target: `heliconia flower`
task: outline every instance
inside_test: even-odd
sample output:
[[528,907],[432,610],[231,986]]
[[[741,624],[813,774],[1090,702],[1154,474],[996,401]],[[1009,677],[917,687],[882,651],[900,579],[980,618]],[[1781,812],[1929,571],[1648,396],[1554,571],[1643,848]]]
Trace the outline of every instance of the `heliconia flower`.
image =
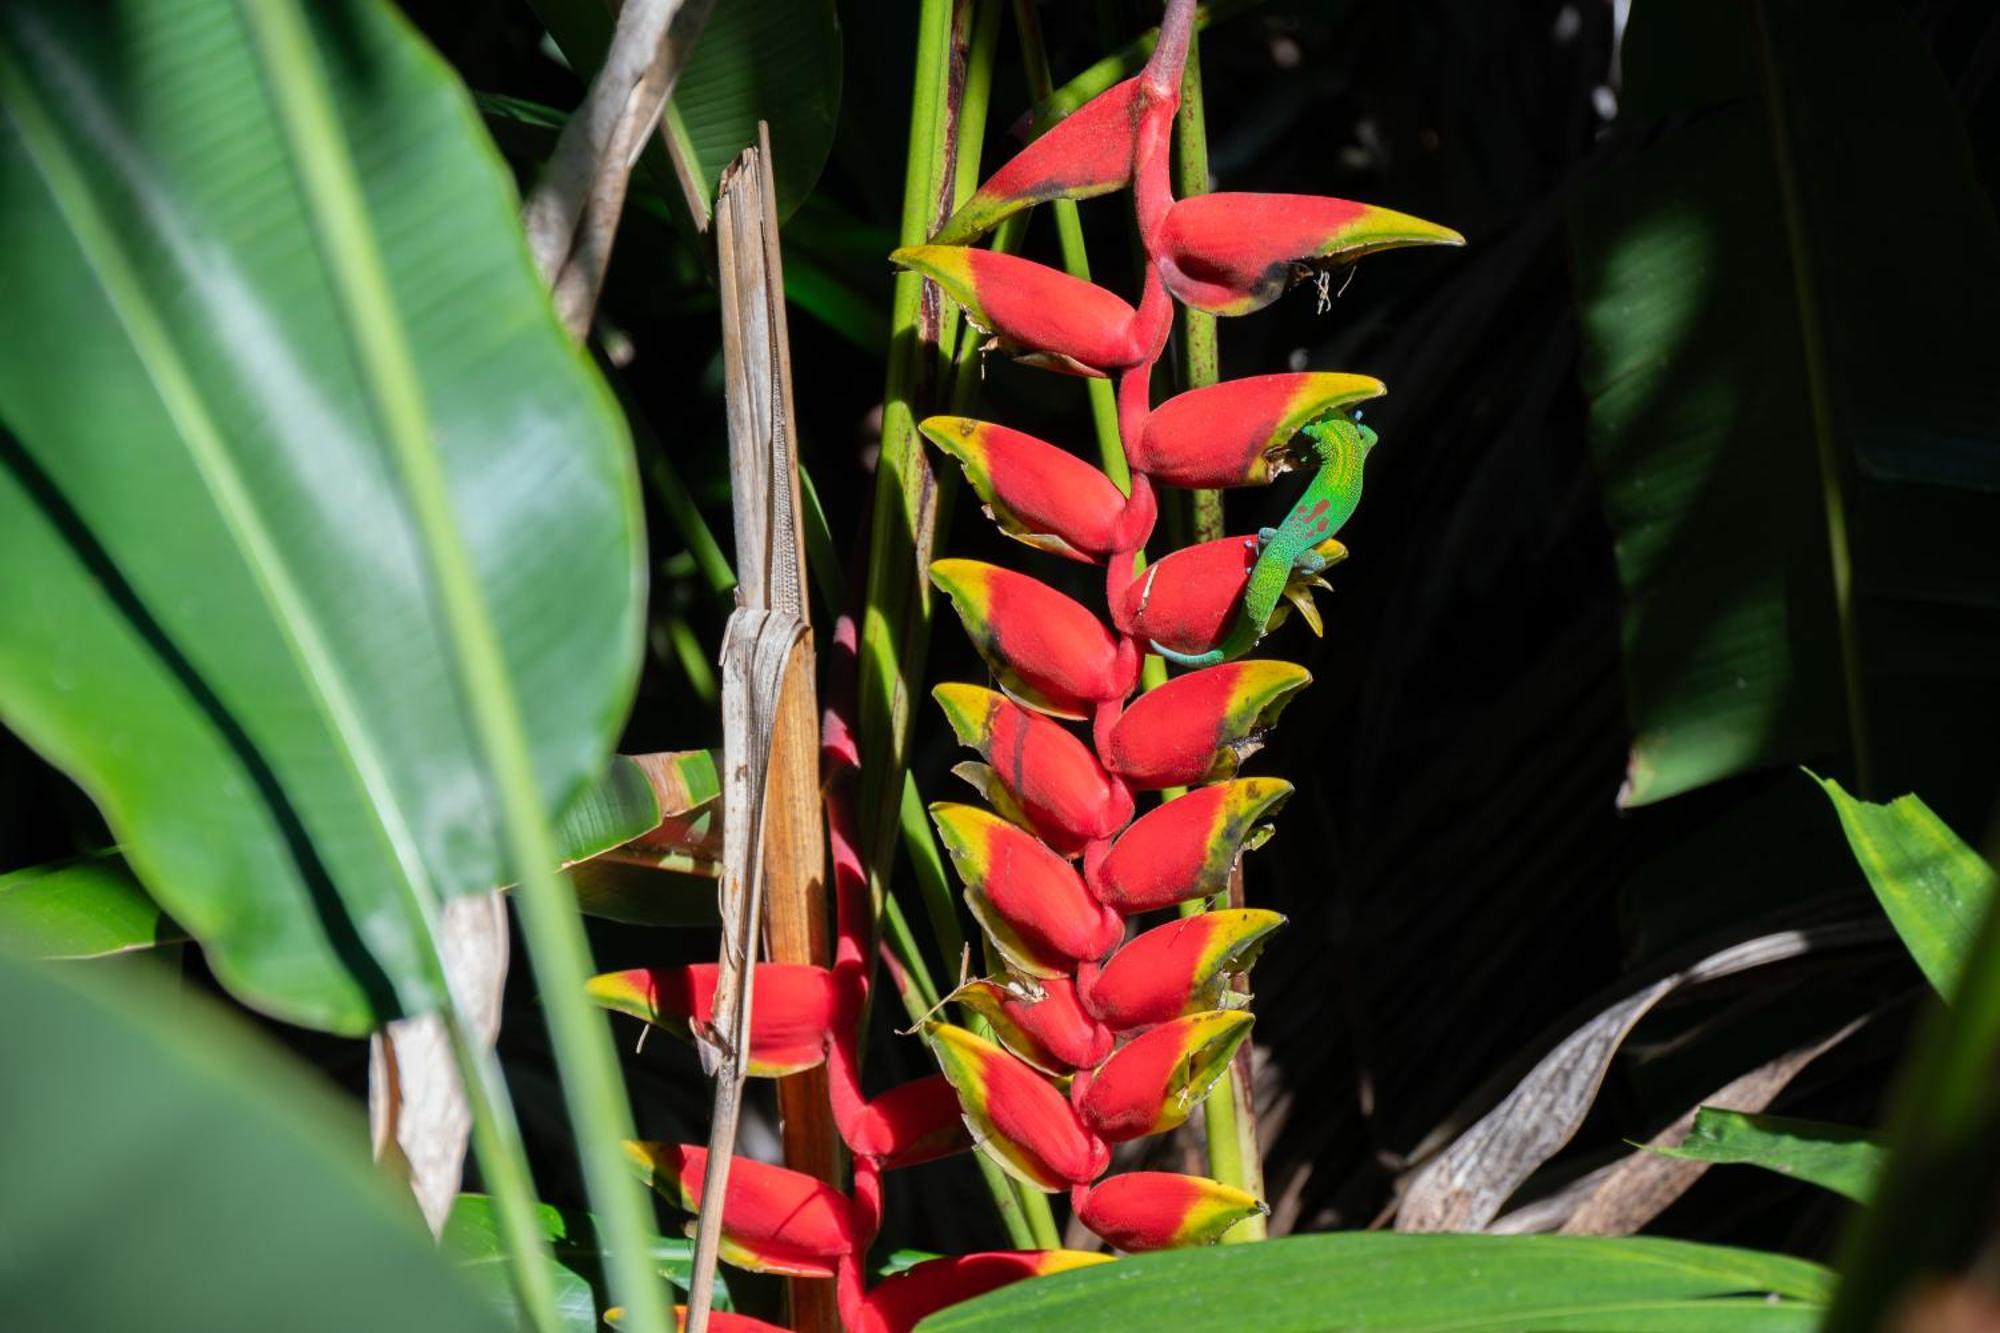
[[1104,757],[1105,765],[1137,789],[1195,785],[1234,776],[1242,760],[1254,753],[1286,704],[1312,677],[1302,666],[1277,660],[1242,660],[1188,673],[1143,694],[1124,711],[1110,731]]
[[[805,964],[759,963],[753,973],[750,1045],[745,1071],[752,1077],[779,1078],[818,1066],[823,1061],[838,1007],[831,974],[825,969]],[[718,965],[705,963],[672,968],[640,968],[594,976],[586,985],[587,994],[599,1006],[630,1014],[688,1040],[692,1025],[712,1026]]]
[[1156,241],[1158,266],[1169,289],[1182,303],[1218,315],[1241,315],[1263,308],[1315,269],[1388,248],[1426,244],[1464,245],[1463,237],[1451,229],[1384,208],[1329,197],[1225,192],[1191,196],[1175,202],[1168,210]]
[[[790,1333],[786,1328],[753,1317],[725,1311],[710,1310],[707,1327],[713,1333]],[[676,1330],[685,1330],[687,1326],[687,1306],[678,1304],[675,1308]],[[607,1311],[605,1317],[607,1323],[617,1328],[620,1322],[612,1319],[613,1311]],[[622,1314],[622,1308],[614,1312]]]
[[1121,1032],[1163,1023],[1184,1015],[1222,1007],[1229,977],[1247,970],[1266,937],[1286,922],[1279,913],[1261,909],[1224,909],[1171,921],[1137,935],[1099,969],[1087,966],[1078,976],[1077,988],[1083,1007],[1112,1029]]
[[1006,1251],[945,1256],[918,1263],[881,1281],[867,1296],[864,1326],[849,1333],[909,1333],[929,1314],[1022,1280],[1113,1261],[1113,1256],[1077,1250]]
[[1146,813],[1123,833],[1091,875],[1089,886],[1105,904],[1126,915],[1159,909],[1195,898],[1217,895],[1227,889],[1230,870],[1242,852],[1261,845],[1269,830],[1257,822],[1276,811],[1294,789],[1288,781],[1262,777],[1235,780],[1198,789]]
[[1127,585],[1112,613],[1120,630],[1158,646],[1195,657],[1209,651],[1225,640],[1238,619],[1249,578],[1260,554],[1257,538],[1247,536],[1216,539],[1176,550],[1153,563]]
[[1079,1073],[1072,1083],[1072,1099],[1086,1129],[1107,1143],[1117,1143],[1178,1128],[1226,1069],[1230,1058],[1249,1032],[1255,1017],[1245,1010],[1216,1010],[1185,1016],[1156,1027],[1120,1048],[1098,1070]]
[[1027,831],[983,808],[959,803],[938,802],[929,809],[965,886],[968,905],[1003,957],[1018,970],[1037,977],[1067,976],[1081,960],[1103,958],[1123,935],[1120,917],[1093,897],[1075,868]]
[[1040,839],[1063,855],[1075,855],[1090,841],[1112,836],[1132,818],[1133,804],[1129,790],[1109,776],[1090,749],[1063,727],[991,690],[971,684],[944,683],[932,691],[961,742],[979,752],[989,762],[991,774]]
[[1205,1177],[1153,1171],[1136,1171],[1112,1176],[1076,1192],[1076,1217],[1117,1249],[1134,1252],[1212,1244],[1240,1220],[1269,1211],[1264,1202],[1242,1189]]
[[1108,1148],[1085,1128],[1075,1108],[1042,1074],[998,1045],[954,1025],[933,1021],[922,1025],[946,1078],[953,1084],[977,1147],[1012,1175],[1044,1191],[1055,1192],[1096,1179],[1109,1163]]
[[1053,268],[1015,256],[984,249],[933,245],[900,248],[889,256],[893,262],[921,273],[939,284],[977,326],[996,335],[1027,363],[1074,374],[1099,377],[1134,364],[1146,353],[1133,339],[1135,310],[1116,294]]
[[919,424],[923,434],[960,462],[967,479],[1000,529],[1032,547],[1086,562],[1101,562],[1109,553],[1137,549],[1151,530],[1158,511],[1150,485],[1137,488],[1129,501],[1102,471],[1069,452],[1020,431],[963,417],[934,416]]
[[[856,1239],[846,1197],[830,1185],[802,1173],[737,1156],[730,1164],[723,1210],[720,1256],[732,1265],[754,1271],[804,1277],[833,1277],[837,1260],[855,1251]],[[704,1147],[650,1142],[626,1142],[627,1154],[653,1188],[688,1213],[700,1211],[707,1151]]]
[[1003,1046],[1044,1072],[1061,1075],[1100,1063],[1113,1049],[1112,1030],[1086,1012],[1079,1002],[1074,982],[1064,976],[1038,980],[1034,989],[1023,983],[978,978],[968,982],[947,998],[966,1005],[986,1018]]
[[870,1100],[850,1135],[850,1149],[877,1158],[885,1169],[908,1167],[955,1154],[972,1146],[970,1135],[961,1115],[956,1091],[943,1075],[932,1075],[908,1081]]
[[1138,112],[1143,105],[1136,76],[1098,94],[1034,141],[992,175],[931,239],[934,245],[964,245],[1018,211],[1054,199],[1088,199],[1120,188],[1130,182]]
[[1264,484],[1291,467],[1296,459],[1289,443],[1308,422],[1384,394],[1387,386],[1370,376],[1327,372],[1302,372],[1250,376],[1190,390],[1167,400],[1149,415],[1136,443],[1127,442],[1131,466],[1161,483],[1190,488],[1222,488]]
[[1090,714],[1098,702],[1125,698],[1137,679],[1138,656],[1130,643],[1117,638],[1083,605],[1030,577],[983,562],[947,558],[931,564],[931,582],[951,598],[969,636],[1005,691],[1027,706],[1060,717],[1081,718]]

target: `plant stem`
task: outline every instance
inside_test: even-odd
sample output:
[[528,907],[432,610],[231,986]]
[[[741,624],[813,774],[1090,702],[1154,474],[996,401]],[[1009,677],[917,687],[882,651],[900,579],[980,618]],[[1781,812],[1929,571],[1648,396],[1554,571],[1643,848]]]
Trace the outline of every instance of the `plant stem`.
[[[1246,1042],[1204,1100],[1204,1129],[1211,1176],[1264,1198],[1264,1181],[1256,1128],[1250,1044]],[[1176,195],[1183,198],[1209,191],[1209,173],[1198,37],[1190,36],[1176,126],[1174,167]],[[1180,358],[1185,388],[1205,387],[1220,380],[1215,316],[1189,307],[1181,308]],[[1193,492],[1193,539],[1199,543],[1224,536],[1222,493],[1213,489]],[[1268,1232],[1262,1215],[1248,1218],[1225,1233],[1223,1243],[1262,1240]],[[1232,895],[1219,895],[1215,902],[1190,904],[1196,911],[1231,906],[1231,897],[1241,895],[1241,866],[1231,876]]]
[[[1109,379],[1085,380],[1102,469],[1126,495],[1131,490],[1130,473],[1118,427],[1115,387]],[[1038,105],[1047,101],[1053,93],[1052,76],[1034,0],[1013,0],[1016,21],[1030,98]],[[1081,227],[1079,207],[1074,199],[1057,199],[1052,204],[1064,270],[1072,276],[1089,282],[1091,273]],[[1038,134],[1048,126],[1037,125]]]
[[584,996],[590,958],[579,914],[556,869],[559,859],[537,785],[528,738],[498,638],[454,513],[425,403],[350,155],[304,13],[296,0],[244,0],[239,10],[269,69],[268,91],[288,140],[371,408],[401,473],[443,616],[460,689],[497,789],[506,854],[518,880],[516,902],[538,979],[592,1207],[603,1226],[609,1283],[635,1333],[666,1333],[664,1289],[650,1261],[652,1227],[640,1184],[625,1166],[623,1143],[634,1135],[608,1023]]
[[[897,803],[884,797],[898,788],[905,770],[912,675],[920,675],[904,651],[905,639],[926,634],[930,610],[926,571],[935,516],[935,484],[915,428],[917,400],[928,378],[931,350],[919,338],[926,280],[906,269],[896,274],[892,304],[891,337],[858,666],[858,730],[863,759],[861,778],[862,843],[878,922],[890,874]],[[922,244],[932,228],[941,171],[938,143],[952,114],[948,103],[952,0],[921,0],[899,244]]]

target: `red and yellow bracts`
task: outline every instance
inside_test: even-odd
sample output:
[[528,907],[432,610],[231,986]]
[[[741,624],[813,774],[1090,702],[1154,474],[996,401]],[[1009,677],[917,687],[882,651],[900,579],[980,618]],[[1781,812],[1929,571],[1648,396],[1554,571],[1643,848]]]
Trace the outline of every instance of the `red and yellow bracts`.
[[[1119,437],[1132,474],[1128,491],[1070,451],[1012,428],[961,416],[930,417],[920,431],[956,463],[1000,531],[1057,559],[1106,566],[1104,615],[1025,572],[965,559],[936,560],[930,579],[950,600],[996,685],[942,684],[934,694],[959,740],[979,756],[957,768],[985,803],[937,802],[931,811],[997,969],[947,996],[969,1027],[935,1018],[919,1025],[942,1071],[870,1099],[862,1096],[856,1056],[867,995],[870,908],[847,791],[861,756],[838,708],[828,710],[823,740],[838,926],[832,969],[765,964],[754,969],[750,1072],[775,1077],[826,1064],[836,1122],[854,1159],[853,1192],[760,1162],[738,1161],[721,1202],[725,1259],[750,1269],[837,1279],[843,1324],[859,1333],[903,1333],[932,1312],[1005,1284],[1105,1259],[1063,1250],[956,1255],[922,1263],[869,1287],[861,1266],[879,1225],[882,1171],[973,1146],[1030,1188],[1069,1195],[1077,1219],[1120,1251],[1212,1243],[1266,1206],[1243,1188],[1198,1176],[1142,1171],[1106,1176],[1114,1145],[1180,1126],[1247,1041],[1254,1021],[1237,980],[1284,919],[1270,911],[1224,906],[1240,856],[1261,843],[1291,784],[1238,772],[1309,675],[1290,662],[1237,659],[1293,606],[1318,629],[1307,587],[1346,552],[1334,535],[1359,498],[1362,459],[1374,441],[1351,414],[1386,389],[1369,376],[1325,371],[1261,375],[1194,388],[1153,407],[1150,384],[1178,303],[1219,315],[1244,315],[1362,255],[1397,246],[1461,243],[1455,232],[1391,210],[1325,197],[1223,193],[1174,200],[1166,163],[1194,4],[1171,0],[1146,69],[1077,109],[992,175],[930,240],[890,256],[933,282],[1009,354],[1059,372],[1117,379]],[[1082,279],[974,243],[1001,220],[1038,203],[1130,189],[1147,262],[1137,305]],[[1146,564],[1161,488],[1260,486],[1307,464],[1318,469],[1287,527],[1195,545]],[[713,967],[608,973],[590,986],[598,1002],[687,1036],[713,1023]],[[690,1212],[702,1207],[702,1148],[634,1143],[633,1161],[665,1196]],[[1133,699],[1147,651],[1199,667]],[[842,621],[833,665],[851,664],[855,626]],[[1135,932],[1135,918],[1182,911]]]
[[[1283,918],[1243,906],[1177,916],[1126,939],[1135,917],[1225,900],[1238,859],[1264,840],[1291,784],[1237,773],[1309,675],[1285,661],[1233,660],[1293,606],[1318,629],[1308,589],[1346,550],[1332,535],[1358,498],[1363,437],[1349,414],[1386,390],[1368,375],[1319,372],[1262,375],[1194,388],[1153,407],[1150,381],[1178,302],[1219,315],[1241,315],[1268,305],[1294,283],[1383,248],[1460,241],[1446,228],[1371,205],[1308,196],[1220,194],[1173,200],[1166,156],[1186,45],[1189,5],[1175,0],[1146,71],[1096,98],[999,169],[931,239],[891,257],[931,279],[1004,349],[1028,362],[1078,374],[1117,377],[1121,443],[1132,474],[1128,491],[1073,452],[1009,427],[960,416],[930,417],[919,429],[957,464],[1000,531],[1050,556],[1106,566],[1107,605],[1101,615],[1031,575],[980,562],[942,558],[931,567],[997,685],[942,684],[934,694],[959,739],[980,757],[958,768],[987,805],[937,802],[931,812],[998,969],[948,997],[984,1023],[980,1033],[940,1020],[922,1026],[980,1150],[1034,1188],[1070,1191],[1077,1218],[1121,1251],[1208,1243],[1264,1207],[1252,1194],[1218,1181],[1151,1171],[1104,1178],[1110,1146],[1181,1125],[1249,1037],[1248,996],[1231,987]],[[971,245],[1002,219],[1042,201],[1094,197],[1130,187],[1148,263],[1137,305],[1060,272]],[[1224,538],[1144,561],[1163,487],[1231,488],[1266,484],[1305,463],[1319,468],[1292,530]],[[1145,652],[1206,665],[1132,700]],[[1337,417],[1357,446],[1342,454],[1319,428]],[[1144,792],[1193,789],[1145,810]]]

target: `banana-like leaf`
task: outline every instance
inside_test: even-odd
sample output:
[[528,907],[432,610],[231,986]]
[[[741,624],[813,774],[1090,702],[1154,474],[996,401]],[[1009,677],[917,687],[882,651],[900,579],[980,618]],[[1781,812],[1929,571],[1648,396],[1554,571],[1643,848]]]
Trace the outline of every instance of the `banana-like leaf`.
[[1698,1111],[1692,1129],[1678,1148],[1652,1150],[1667,1156],[1707,1162],[1750,1164],[1823,1187],[1857,1201],[1866,1201],[1886,1151],[1878,1139],[1852,1127],[1774,1115],[1752,1114],[1706,1105]]
[[324,1079],[200,996],[174,993],[149,977],[27,965],[0,958],[0,1066],[7,1070],[0,1115],[0,1228],[11,1259],[0,1273],[0,1325],[25,1329],[201,1329],[216,1333],[248,1333],[280,1324],[299,1333],[342,1333],[357,1329],[421,1328],[436,1333],[495,1333],[506,1327],[436,1255],[413,1210],[365,1158],[366,1128],[353,1109],[323,1091]]
[[[1330,1327],[1407,1330],[1514,1330],[1589,1329],[1609,1333],[1643,1330],[1807,1330],[1816,1327],[1833,1282],[1826,1269],[1787,1256],[1668,1240],[1542,1236],[1411,1235],[1349,1232],[1284,1238],[1256,1245],[1165,1251],[1018,1284],[934,1315],[920,1326],[924,1333],[1021,1333],[1131,1329],[1167,1322],[1180,1333],[1230,1333],[1251,1326],[1263,1333],[1313,1333]],[[1732,1298],[1767,1292],[1751,1302]]]
[[[48,960],[98,957],[187,940],[188,935],[164,914],[115,847],[85,857],[0,875],[0,945],[22,956]],[[712,803],[716,795],[713,755],[708,750],[641,756],[615,756],[603,775],[578,796],[551,829],[563,864],[578,866],[572,877],[581,909],[599,915],[614,915],[601,900],[615,880],[592,877],[587,885],[581,872],[590,860],[614,848],[646,838],[646,855],[675,860],[663,823]],[[624,865],[657,898],[683,877],[656,869]],[[696,892],[710,904],[706,918],[690,903],[670,916],[673,924],[697,923],[713,917],[713,889],[704,884]],[[707,823],[697,820],[696,851],[682,856],[690,865],[703,865]]]
[[1916,796],[1908,794],[1884,805],[1852,798],[1836,781],[1821,782],[1833,803],[1854,854],[1901,939],[1940,996],[1949,996],[2000,880],[1992,867]]
[[[375,0],[311,5],[314,43],[363,194],[360,218],[317,216],[269,92],[289,76],[253,43],[230,0],[134,0],[85,8],[44,0],[0,9],[0,274],[9,308],[0,337],[0,716],[94,796],[138,876],[243,1000],[292,1021],[352,1033],[443,1000],[426,924],[444,898],[505,881],[484,762],[465,718],[421,541],[342,312],[370,310],[369,347],[406,347],[455,512],[523,714],[544,807],[557,814],[605,764],[636,673],[643,583],[636,483],[624,429],[602,384],[555,323],[523,247],[512,186],[461,85],[390,7]],[[321,251],[355,226],[370,229],[390,286],[386,303],[347,290]]]
[[[711,206],[720,173],[743,149],[758,143],[758,120],[769,122],[780,219],[789,217],[811,193],[831,149],[842,93],[841,31],[832,0],[731,0],[713,5],[682,71],[669,104],[667,124],[699,169],[704,196]],[[573,68],[586,76],[600,66],[611,35],[615,7],[598,0],[531,0],[532,6]],[[658,145],[648,145],[646,171],[657,187],[673,179]]]
[[1690,0],[1636,8],[1625,47],[1620,122],[1648,145],[1585,189],[1572,210],[1591,435],[1626,595],[1625,660],[1634,733],[1623,803],[1641,805],[1756,768],[1842,756],[1886,791],[1915,786],[1984,812],[1992,795],[1990,755],[2000,738],[2000,610],[1988,572],[2000,564],[2000,342],[1974,333],[2000,303],[2000,241],[1947,86],[1911,19],[1894,0]]

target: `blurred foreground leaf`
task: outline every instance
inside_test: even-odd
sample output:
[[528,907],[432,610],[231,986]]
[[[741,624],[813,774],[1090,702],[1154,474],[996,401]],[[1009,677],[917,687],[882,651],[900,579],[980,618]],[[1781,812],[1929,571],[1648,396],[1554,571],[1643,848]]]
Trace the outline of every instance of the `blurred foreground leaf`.
[[299,1333],[405,1328],[451,1333],[504,1328],[436,1254],[406,1196],[400,1199],[365,1156],[366,1126],[324,1092],[320,1078],[199,997],[145,984],[146,978],[27,965],[0,957],[0,1066],[7,1070],[0,1125],[0,1325],[12,1329],[200,1329],[213,1333],[284,1328]]

